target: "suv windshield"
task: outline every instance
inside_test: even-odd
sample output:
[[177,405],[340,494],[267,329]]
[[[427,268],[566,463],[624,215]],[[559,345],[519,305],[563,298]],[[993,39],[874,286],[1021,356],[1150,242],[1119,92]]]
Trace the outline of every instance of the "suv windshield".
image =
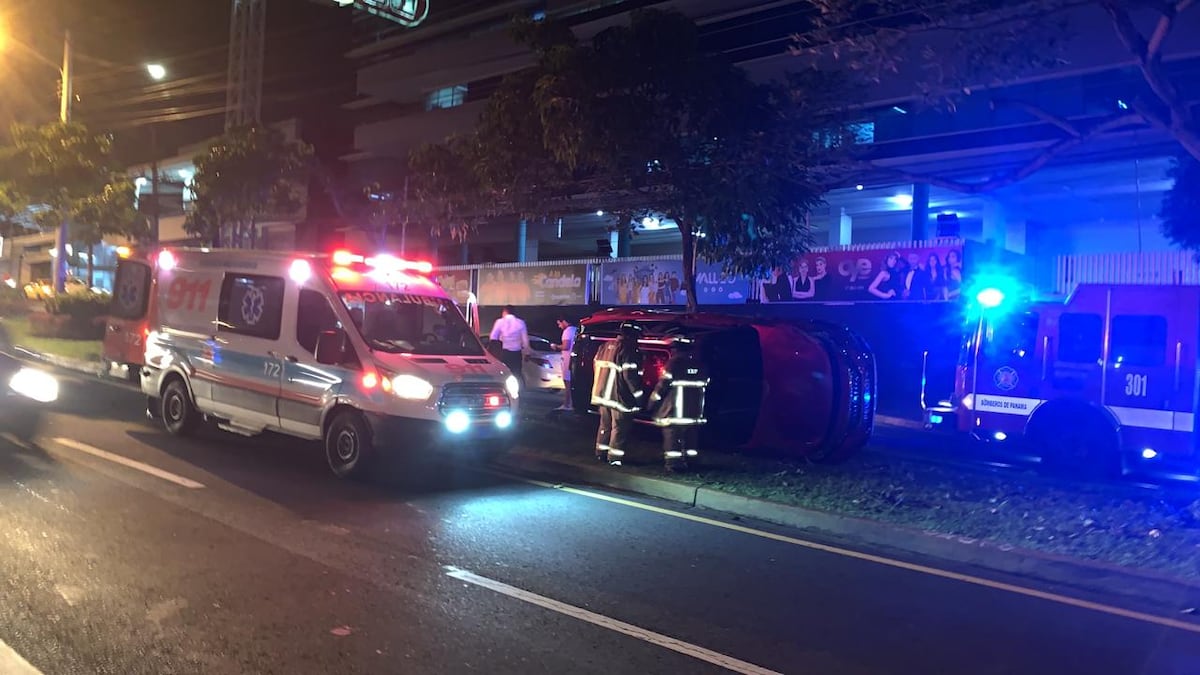
[[477,337],[472,332],[455,305],[447,299],[407,294],[361,291],[347,291],[339,295],[367,344],[373,349],[389,353],[406,353],[426,355],[482,356],[485,352]]

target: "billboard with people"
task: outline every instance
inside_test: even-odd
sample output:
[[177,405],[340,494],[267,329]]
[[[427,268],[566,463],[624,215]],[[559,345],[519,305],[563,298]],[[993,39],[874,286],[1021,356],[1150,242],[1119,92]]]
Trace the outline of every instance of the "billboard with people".
[[471,291],[471,270],[465,270],[439,271],[436,276],[437,280],[446,292],[456,303],[463,305],[468,302]]
[[586,265],[581,264],[528,267],[500,268],[484,268],[479,271],[478,292],[480,304],[490,306],[516,305],[520,306],[539,305],[587,305]]
[[944,245],[917,244],[913,246],[862,250],[840,250],[808,253],[795,257],[787,268],[775,268],[768,278],[758,280],[759,300],[764,303],[811,302],[914,301],[940,301],[953,300],[961,294],[963,282],[963,252],[960,244]]
[[[687,303],[683,285],[682,260],[631,261],[627,260],[601,264],[601,304],[634,306],[683,305]],[[696,271],[697,300],[699,304],[744,304],[748,299],[750,288],[749,280],[744,277],[729,277],[722,272],[721,265],[699,262]]]

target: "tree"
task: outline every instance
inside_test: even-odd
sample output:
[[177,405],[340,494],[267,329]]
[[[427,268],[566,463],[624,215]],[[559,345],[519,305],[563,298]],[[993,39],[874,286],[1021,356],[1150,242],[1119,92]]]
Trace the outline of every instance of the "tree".
[[252,248],[257,244],[260,223],[267,217],[295,214],[304,206],[312,148],[305,143],[288,140],[281,131],[268,127],[243,127],[234,129],[212,142],[208,149],[194,159],[195,171],[192,189],[195,195],[195,207],[185,226],[188,232],[213,245],[235,248]]
[[[1117,110],[1103,118],[1085,122],[1075,122],[1021,101],[993,100],[991,105],[1020,107],[1034,117],[1058,127],[1062,137],[1020,167],[976,183],[891,171],[896,177],[915,182],[924,182],[967,193],[987,192],[1025,179],[1063,153],[1108,133],[1150,126],[1170,133],[1193,158],[1200,159],[1200,129],[1193,106],[1182,95],[1163,62],[1163,52],[1182,14],[1200,12],[1200,4],[1192,0],[1167,0],[1151,3],[1134,0],[1018,0],[1002,3],[989,0],[813,0],[818,12],[813,30],[796,37],[795,53],[833,58],[873,83],[895,74],[917,75],[916,92],[929,101],[951,104],[960,97],[978,95],[977,89],[1001,85],[1020,77],[1044,72],[1067,63],[1072,13],[1091,11],[1103,13],[1113,30],[1109,35],[1088,36],[1097,40],[1109,40],[1132,56],[1146,89],[1128,103],[1128,110]],[[1142,33],[1135,18],[1153,12],[1153,31]],[[869,165],[860,168],[882,170]]]
[[133,209],[135,195],[134,186],[113,156],[111,136],[90,133],[84,125],[72,123],[35,127],[16,125],[11,130],[12,146],[0,151],[0,162],[6,181],[0,188],[0,217],[14,227],[25,223],[31,213],[33,221],[44,228],[58,228],[64,221],[69,223],[69,239],[88,246],[89,286],[93,281],[93,247],[107,235],[118,234],[137,238],[145,234],[145,224]]
[[[1200,250],[1200,161],[1188,154],[1183,154],[1176,158],[1171,173],[1174,183],[1173,189],[1167,193],[1161,209],[1162,229],[1165,235],[1173,242],[1182,248],[1196,252]],[[1200,262],[1200,252],[1196,257]]]
[[493,196],[485,188],[480,178],[482,155],[469,138],[453,138],[442,144],[431,144],[418,148],[411,153],[409,166],[410,170],[408,215],[428,227],[431,238],[435,240],[444,234],[456,241],[463,241],[490,215],[495,213]]
[[584,45],[559,24],[522,21],[515,26],[518,38],[536,52],[535,66],[506,78],[488,104],[466,149],[481,189],[501,209],[524,216],[587,211],[600,208],[616,216],[619,228],[649,217],[677,222],[681,237],[685,291],[689,310],[696,310],[695,265],[697,258],[720,262],[732,273],[758,274],[786,263],[811,244],[807,214],[824,193],[823,170],[841,150],[843,134],[834,102],[838,91],[829,75],[809,72],[786,83],[758,85],[725,59],[701,51],[694,22],[679,13],[643,9],[632,13],[629,25],[606,29]]

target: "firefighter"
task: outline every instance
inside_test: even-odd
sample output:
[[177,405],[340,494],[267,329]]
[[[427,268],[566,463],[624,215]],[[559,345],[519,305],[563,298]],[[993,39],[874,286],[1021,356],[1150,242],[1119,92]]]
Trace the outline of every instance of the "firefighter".
[[664,460],[667,471],[686,470],[689,460],[695,461],[698,455],[699,427],[707,422],[704,415],[706,389],[710,379],[708,369],[694,349],[694,341],[690,337],[679,335],[671,339],[671,356],[664,368],[662,375],[650,398],[654,422],[663,429]]
[[621,325],[619,337],[600,346],[594,361],[594,378],[591,403],[599,407],[601,417],[595,451],[597,459],[613,465],[620,465],[627,451],[634,414],[641,409],[643,397],[643,356],[638,344],[642,329],[636,323],[628,322]]

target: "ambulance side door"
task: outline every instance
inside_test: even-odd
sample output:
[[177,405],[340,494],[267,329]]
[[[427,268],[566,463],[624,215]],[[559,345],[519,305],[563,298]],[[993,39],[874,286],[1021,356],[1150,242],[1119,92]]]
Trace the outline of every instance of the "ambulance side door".
[[303,437],[320,438],[322,416],[327,406],[337,394],[343,382],[353,377],[356,367],[352,364],[326,365],[317,362],[315,354],[318,337],[324,331],[345,329],[326,294],[314,288],[300,287],[294,293],[296,306],[294,322],[289,322],[294,328],[283,335],[280,340],[283,375],[279,405],[280,424],[283,430]]
[[286,283],[283,277],[227,271],[222,283],[219,299],[212,393],[215,413],[254,430],[279,426],[277,405],[283,371],[282,361],[276,356],[282,331]]

